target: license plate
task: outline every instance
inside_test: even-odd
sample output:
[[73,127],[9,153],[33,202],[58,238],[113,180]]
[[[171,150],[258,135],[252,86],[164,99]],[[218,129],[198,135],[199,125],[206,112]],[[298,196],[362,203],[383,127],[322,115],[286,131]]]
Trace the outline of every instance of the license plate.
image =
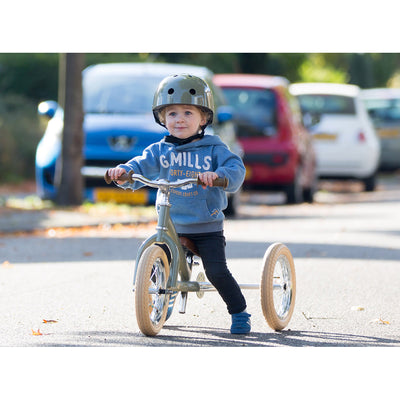
[[141,189],[133,192],[131,191],[120,189],[122,190],[114,189],[96,189],[94,192],[94,197],[95,201],[100,202],[110,202],[127,204],[146,205],[148,202],[148,191],[145,189]]
[[318,140],[325,140],[332,141],[336,140],[337,136],[337,134],[327,133],[317,133],[313,135],[313,139]]
[[400,136],[400,132],[399,129],[382,129],[378,130],[379,137],[386,138],[396,137]]

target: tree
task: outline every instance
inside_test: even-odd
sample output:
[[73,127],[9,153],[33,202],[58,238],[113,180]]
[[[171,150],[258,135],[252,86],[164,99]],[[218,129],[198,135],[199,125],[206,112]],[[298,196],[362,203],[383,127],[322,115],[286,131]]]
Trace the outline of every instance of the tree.
[[60,105],[64,110],[64,125],[62,139],[62,148],[60,160],[57,165],[56,178],[55,182],[58,189],[56,202],[60,205],[78,205],[82,203],[83,178],[81,174],[81,168],[83,164],[82,154],[83,140],[83,111],[82,88],[82,72],[84,65],[84,54],[60,54],[59,71],[59,101]]
[[299,81],[303,82],[322,82],[343,83],[347,83],[349,79],[348,74],[340,68],[329,63],[324,55],[319,53],[311,54],[298,66]]

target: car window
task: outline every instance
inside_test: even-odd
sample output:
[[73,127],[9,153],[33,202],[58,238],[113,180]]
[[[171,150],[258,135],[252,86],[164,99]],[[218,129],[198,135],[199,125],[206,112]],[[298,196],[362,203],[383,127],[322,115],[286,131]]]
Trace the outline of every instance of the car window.
[[365,100],[365,104],[369,114],[377,122],[391,122],[400,121],[400,99],[373,99],[369,100]]
[[258,136],[265,135],[267,130],[271,128],[276,128],[277,123],[276,112],[276,95],[272,90],[264,89],[236,88],[223,88],[223,91],[228,102],[235,109],[235,117],[238,123],[238,135],[242,137],[249,136]]
[[348,114],[350,115],[355,114],[355,107],[354,100],[352,97],[336,95],[312,94],[307,94],[296,96],[298,97],[302,113],[323,114]]
[[83,99],[85,112],[90,113],[132,114],[141,114],[151,112],[154,93],[160,80],[160,77],[134,77],[121,75],[117,76],[93,76],[87,75],[83,82]]

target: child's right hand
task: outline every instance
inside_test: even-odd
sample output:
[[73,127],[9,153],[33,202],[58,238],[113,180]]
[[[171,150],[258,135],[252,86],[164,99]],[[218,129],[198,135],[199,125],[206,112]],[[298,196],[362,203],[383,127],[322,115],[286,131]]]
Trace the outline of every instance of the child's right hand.
[[111,179],[119,184],[123,184],[125,181],[118,180],[119,177],[125,173],[126,173],[125,169],[116,167],[117,168],[114,168],[108,169],[108,174]]

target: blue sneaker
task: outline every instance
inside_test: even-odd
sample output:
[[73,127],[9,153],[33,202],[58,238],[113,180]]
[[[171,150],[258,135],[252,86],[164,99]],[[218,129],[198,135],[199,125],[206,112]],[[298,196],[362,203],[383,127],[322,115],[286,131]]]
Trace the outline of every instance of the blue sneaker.
[[242,313],[231,314],[232,319],[232,323],[231,328],[230,330],[231,334],[245,334],[250,332],[251,328],[251,324],[250,319],[251,315],[245,312],[240,312]]

